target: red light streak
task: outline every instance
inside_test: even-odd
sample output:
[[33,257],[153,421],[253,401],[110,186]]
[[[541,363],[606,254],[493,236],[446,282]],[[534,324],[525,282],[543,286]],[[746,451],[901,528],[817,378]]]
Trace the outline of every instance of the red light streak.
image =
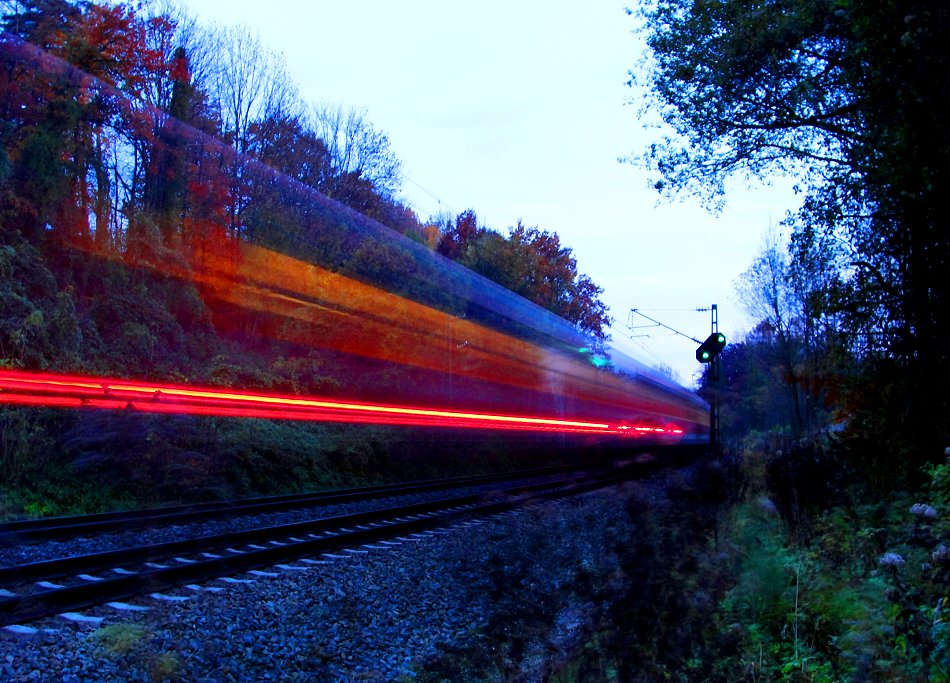
[[681,435],[683,430],[669,425],[665,428],[641,426],[618,425],[597,421],[552,418],[544,416],[509,415],[347,401],[274,394],[262,394],[192,386],[160,384],[119,379],[3,370],[0,374],[0,404],[62,408],[125,409],[154,413],[292,420],[481,429],[494,429],[593,434],[626,433],[631,430],[638,435],[646,433]]
[[610,430],[610,424],[591,421],[558,419],[539,416],[505,415],[393,405],[341,401],[270,394],[257,394],[208,388],[146,383],[117,379],[9,371],[0,371],[0,403],[24,405],[79,408],[83,407],[117,409],[128,408],[148,412],[298,420],[477,428],[491,428],[584,433],[602,433]]

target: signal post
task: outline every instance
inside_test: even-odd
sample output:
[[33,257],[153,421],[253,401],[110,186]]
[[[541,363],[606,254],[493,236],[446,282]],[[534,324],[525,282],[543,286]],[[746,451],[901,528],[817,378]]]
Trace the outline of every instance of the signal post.
[[720,446],[720,396],[721,364],[719,354],[726,345],[726,337],[718,331],[718,306],[714,303],[711,307],[711,333],[696,351],[696,358],[699,363],[710,364],[708,375],[712,392],[710,404],[710,447],[714,450],[718,450]]
[[[696,351],[696,360],[703,364],[710,364],[709,377],[712,394],[710,404],[710,447],[715,450],[720,449],[720,418],[719,413],[720,395],[721,365],[719,355],[726,345],[726,336],[718,331],[718,304],[712,304],[710,308],[711,314],[711,334],[702,342],[667,325],[643,313],[637,309],[630,309],[634,313],[676,334],[700,344]],[[697,307],[696,311],[704,311],[708,309]]]

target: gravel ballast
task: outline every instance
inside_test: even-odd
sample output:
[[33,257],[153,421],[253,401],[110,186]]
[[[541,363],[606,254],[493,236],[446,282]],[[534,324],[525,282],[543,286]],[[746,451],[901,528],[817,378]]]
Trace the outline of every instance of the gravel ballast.
[[336,553],[236,577],[240,582],[211,581],[198,589],[181,588],[168,594],[187,600],[166,601],[145,597],[128,601],[149,611],[97,607],[83,614],[104,619],[96,624],[69,623],[59,618],[30,625],[41,629],[35,635],[6,632],[0,641],[0,681],[261,681],[411,681],[425,673],[428,662],[443,649],[484,641],[484,629],[493,618],[500,593],[522,591],[553,596],[555,611],[550,630],[530,645],[522,667],[524,680],[540,680],[548,659],[567,655],[583,636],[584,619],[600,606],[579,604],[562,590],[580,570],[603,576],[616,572],[615,559],[608,550],[609,539],[630,531],[622,499],[644,484],[629,484],[424,535],[418,538]]

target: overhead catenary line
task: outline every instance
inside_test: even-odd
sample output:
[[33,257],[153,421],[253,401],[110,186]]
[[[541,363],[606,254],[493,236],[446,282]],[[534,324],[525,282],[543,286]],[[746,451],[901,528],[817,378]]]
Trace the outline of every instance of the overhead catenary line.
[[457,212],[437,195],[407,175],[405,176],[405,180],[413,185],[423,192],[437,201],[438,205],[438,215],[441,215],[443,207],[448,210],[451,215],[457,215]]
[[631,313],[634,313],[653,322],[657,325],[669,330],[677,335],[682,336],[693,341],[698,344],[702,343],[700,340],[679,331],[641,312],[641,309],[630,309]]

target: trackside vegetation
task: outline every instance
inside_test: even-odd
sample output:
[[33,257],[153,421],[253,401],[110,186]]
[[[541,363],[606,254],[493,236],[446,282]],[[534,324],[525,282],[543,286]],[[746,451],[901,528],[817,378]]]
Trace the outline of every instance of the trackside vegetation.
[[665,675],[670,680],[823,681],[950,681],[950,509],[948,503],[950,416],[946,387],[950,385],[947,198],[950,194],[950,141],[945,100],[950,12],[944,4],[922,0],[777,2],[653,0],[637,8],[649,53],[633,72],[631,84],[650,93],[649,107],[665,121],[665,134],[642,154],[661,193],[701,196],[714,208],[726,200],[726,180],[765,181],[778,173],[792,178],[803,203],[767,234],[759,254],[737,283],[737,295],[758,324],[722,352],[722,382],[703,377],[702,392],[722,402],[723,443],[735,468],[734,503],[723,510],[717,538],[728,559],[724,590],[711,613],[712,645],[699,659],[686,659]]
[[[519,680],[528,670],[551,681],[795,681],[950,681],[950,225],[950,81],[950,6],[941,0],[646,0],[635,9],[649,52],[631,76],[667,129],[641,156],[661,193],[701,195],[715,209],[731,179],[759,182],[779,172],[795,178],[802,205],[769,234],[736,290],[757,324],[721,351],[722,380],[703,377],[700,392],[721,402],[724,451],[671,475],[629,485],[614,495],[570,504],[576,515],[532,510],[533,524],[497,542],[501,550],[468,576],[480,589],[486,623],[431,655],[414,680]],[[65,0],[0,1],[0,367],[133,377],[296,394],[376,396],[415,379],[364,359],[358,363],[265,333],[275,318],[212,302],[182,273],[195,252],[258,245],[462,317],[456,294],[402,276],[416,265],[393,240],[365,244],[341,227],[340,215],[377,234],[382,225],[562,316],[599,346],[609,319],[597,288],[553,232],[518,224],[503,234],[480,225],[474,210],[422,222],[398,197],[401,168],[385,136],[359,112],[302,100],[279,57],[243,28],[206,30],[184,13],[154,4]],[[534,465],[501,437],[477,438],[382,427],[5,407],[0,410],[0,517],[45,516],[443,476]],[[172,680],[183,663],[171,652],[146,653],[154,633],[119,626],[96,633],[97,648]]]

